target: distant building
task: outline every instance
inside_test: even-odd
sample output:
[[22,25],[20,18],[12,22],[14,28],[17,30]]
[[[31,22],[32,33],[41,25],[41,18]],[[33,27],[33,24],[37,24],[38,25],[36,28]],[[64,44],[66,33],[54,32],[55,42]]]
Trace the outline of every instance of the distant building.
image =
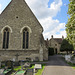
[[45,39],[45,44],[48,49],[50,47],[54,49],[54,53],[56,54],[60,53],[60,50],[61,44],[64,38],[64,36],[61,37],[63,38],[54,38],[52,34],[50,41],[49,39],[48,41],[48,37],[46,41]]
[[18,61],[21,60],[26,60],[28,58],[34,61],[37,61],[35,60],[39,61],[48,60],[48,51],[45,45],[45,42],[42,34],[43,30],[42,26],[40,24],[37,19],[32,12],[25,1],[26,0],[11,0],[11,1],[8,5],[0,15],[0,56],[1,54],[0,58],[3,60],[15,60],[13,61],[18,60]]
[[62,35],[62,38],[54,38],[52,34],[50,41],[49,39],[49,47],[55,48],[54,49],[54,53],[56,54],[60,53],[60,49],[62,41],[63,41],[64,37]]
[[48,37],[46,41],[45,39],[45,43],[47,49],[49,46],[49,42]]

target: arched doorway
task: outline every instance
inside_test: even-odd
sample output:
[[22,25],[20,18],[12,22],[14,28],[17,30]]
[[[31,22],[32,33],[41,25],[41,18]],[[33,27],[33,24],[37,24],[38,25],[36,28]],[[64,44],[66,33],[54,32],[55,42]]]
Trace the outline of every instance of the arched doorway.
[[57,52],[57,48],[55,48],[55,54],[59,53]]

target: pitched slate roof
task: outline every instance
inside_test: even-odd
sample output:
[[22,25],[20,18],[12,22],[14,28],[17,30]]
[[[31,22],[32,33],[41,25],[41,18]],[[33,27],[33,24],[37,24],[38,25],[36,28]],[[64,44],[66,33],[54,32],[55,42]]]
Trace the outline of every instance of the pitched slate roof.
[[53,38],[57,43],[61,44],[63,40],[62,38]]

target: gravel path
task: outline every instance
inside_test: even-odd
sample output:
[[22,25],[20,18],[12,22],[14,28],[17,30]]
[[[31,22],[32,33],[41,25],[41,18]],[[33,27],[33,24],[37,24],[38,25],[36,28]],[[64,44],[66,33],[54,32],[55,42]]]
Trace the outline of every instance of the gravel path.
[[46,66],[44,70],[42,75],[75,75],[75,69],[74,69],[67,64],[62,60],[60,55],[53,55],[55,56],[50,56],[49,59],[49,61]]

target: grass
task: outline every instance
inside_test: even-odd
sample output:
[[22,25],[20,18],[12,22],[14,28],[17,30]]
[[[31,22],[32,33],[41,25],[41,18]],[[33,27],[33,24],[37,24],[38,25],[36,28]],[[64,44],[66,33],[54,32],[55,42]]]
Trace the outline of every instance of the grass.
[[11,70],[12,69],[8,69],[3,72],[5,74]]
[[[42,75],[42,73],[45,67],[45,64],[43,64],[42,67],[42,69],[39,69],[37,73],[34,75]],[[14,68],[14,71],[17,71],[19,72],[16,73],[19,74],[26,72],[22,70],[23,71],[19,71],[18,70],[22,69],[21,68],[21,66],[17,66],[19,67]],[[28,69],[33,69],[34,67],[34,65],[33,65]],[[11,75],[13,75],[12,73]]]
[[75,64],[70,63],[72,62],[66,62],[71,66],[73,66],[71,67],[75,69]]
[[[19,67],[15,67],[14,70],[15,71],[17,71],[21,69],[21,66],[17,66]],[[35,68],[34,67],[34,65],[32,65],[29,69]]]
[[74,69],[75,69],[75,64],[71,63],[72,62],[67,62],[63,57],[62,59]]
[[15,74],[21,74],[25,72],[26,71],[19,71]]
[[[13,69],[15,72],[18,71],[17,74],[21,74],[25,72],[25,70],[21,70],[21,66],[16,67]],[[34,65],[31,66],[29,69],[31,69],[34,68]],[[14,74],[14,72],[11,75],[13,75]],[[18,70],[21,70],[21,71],[18,71]]]
[[43,64],[42,67],[43,68],[38,70],[38,72],[34,75],[42,75],[42,73],[45,67],[45,64]]
[[[21,69],[21,66],[18,66],[13,69],[15,71],[11,73],[13,74],[10,75],[14,75],[15,72]],[[25,71],[19,71],[21,72],[17,72],[19,73],[23,73]]]
[[6,65],[2,65],[1,68],[4,68],[5,66]]
[[34,67],[34,65],[33,65],[28,69],[33,69]]
[[21,66],[19,66],[13,69],[15,70],[13,71],[17,71],[21,69]]
[[75,66],[71,66],[74,68],[75,70]]

